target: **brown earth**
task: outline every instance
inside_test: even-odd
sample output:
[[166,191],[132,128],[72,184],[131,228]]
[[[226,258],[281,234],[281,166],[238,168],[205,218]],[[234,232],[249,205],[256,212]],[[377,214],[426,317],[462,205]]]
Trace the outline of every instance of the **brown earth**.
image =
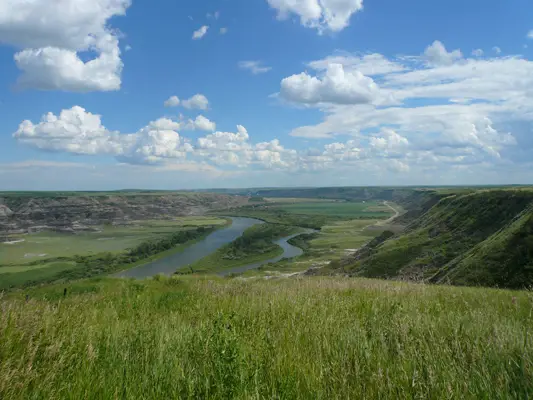
[[92,229],[97,225],[108,224],[122,224],[132,220],[163,219],[181,216],[202,215],[211,210],[223,210],[245,205],[248,201],[248,197],[205,193],[194,193],[180,194],[139,195],[118,195],[114,194],[98,196],[73,196],[55,197],[7,196],[0,199],[0,240],[14,234],[19,234],[47,230],[70,232]]

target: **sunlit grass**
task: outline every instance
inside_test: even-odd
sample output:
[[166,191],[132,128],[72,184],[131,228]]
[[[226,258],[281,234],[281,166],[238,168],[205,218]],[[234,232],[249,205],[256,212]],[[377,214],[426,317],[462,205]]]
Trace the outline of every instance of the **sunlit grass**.
[[0,399],[55,398],[150,399],[191,398],[385,399],[408,398],[433,399],[491,399],[524,398],[533,395],[532,297],[530,293],[494,290],[427,286],[379,281],[320,278],[265,280],[219,280],[211,278],[183,277],[150,281],[98,280],[81,282],[68,286],[67,298],[63,298],[63,286],[33,290],[27,303],[22,292],[0,300]]

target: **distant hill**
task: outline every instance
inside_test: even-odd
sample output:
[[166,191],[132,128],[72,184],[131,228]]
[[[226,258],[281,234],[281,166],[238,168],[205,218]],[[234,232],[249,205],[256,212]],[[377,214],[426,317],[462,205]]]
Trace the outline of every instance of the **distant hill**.
[[451,194],[439,200],[435,196],[429,199],[424,213],[424,206],[419,207],[420,216],[410,223],[405,232],[395,235],[387,234],[371,242],[368,246],[336,266],[346,273],[357,276],[413,280],[461,285],[525,288],[533,285],[533,191],[528,189],[497,189],[493,190],[480,190],[465,194]]

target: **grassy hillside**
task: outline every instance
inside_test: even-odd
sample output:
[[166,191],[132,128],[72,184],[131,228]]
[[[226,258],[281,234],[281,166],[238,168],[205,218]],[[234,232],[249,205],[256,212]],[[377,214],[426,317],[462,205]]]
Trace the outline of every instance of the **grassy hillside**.
[[529,287],[533,282],[533,271],[531,267],[533,260],[530,233],[532,229],[533,215],[530,205],[533,200],[533,192],[528,190],[483,190],[463,195],[451,195],[441,200],[427,212],[411,224],[405,233],[393,237],[381,243],[375,243],[351,259],[345,260],[342,264],[343,269],[354,275],[383,278],[428,279],[435,282],[443,282],[455,284],[498,286],[517,288]]
[[533,287],[533,208],[531,205],[507,227],[499,231],[463,255],[457,258],[431,278],[431,282],[443,283],[450,282],[466,285],[478,284],[486,286],[492,286],[520,288],[526,286]]
[[63,298],[63,285],[31,291],[28,303],[24,298],[25,292],[0,299],[0,399],[52,398],[153,399],[180,398],[246,399],[273,398],[296,399],[394,399],[398,398],[449,399],[491,399],[526,398],[533,395],[532,297],[528,292],[430,286],[369,280],[325,278],[287,279],[274,281],[256,280],[218,280],[194,277],[145,281],[121,280],[88,280],[69,285],[67,297]]

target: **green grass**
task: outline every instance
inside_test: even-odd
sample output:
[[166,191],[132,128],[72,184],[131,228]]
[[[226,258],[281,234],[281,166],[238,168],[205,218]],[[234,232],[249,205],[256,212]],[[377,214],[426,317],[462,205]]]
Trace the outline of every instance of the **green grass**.
[[[233,268],[247,265],[275,258],[283,254],[282,248],[274,244],[269,250],[259,254],[250,254],[238,259],[223,259],[223,253],[218,251],[202,259],[191,265],[191,267],[195,273],[212,273],[221,272]],[[189,272],[186,268],[182,272]]]
[[15,273],[30,271],[35,271],[35,270],[47,268],[55,266],[58,262],[44,262],[44,263],[33,265],[29,264],[17,266],[4,266],[0,267],[0,274]]
[[90,280],[69,285],[67,298],[63,299],[63,285],[30,291],[30,301],[24,302],[25,292],[0,299],[0,398],[13,400],[34,398],[109,399],[168,399],[173,398],[234,399],[524,399],[533,396],[532,298],[529,292],[427,286],[382,281],[323,278],[264,280],[221,280],[191,277],[147,281],[119,280]]
[[31,282],[48,282],[50,279],[63,273],[71,272],[79,268],[75,261],[56,261],[35,265],[36,266],[13,267],[4,267],[0,268],[0,291],[15,287],[21,287]]
[[304,203],[287,204],[278,206],[281,210],[296,214],[338,216],[350,218],[357,218],[361,217],[368,218],[387,218],[393,214],[389,208],[377,202],[372,201],[367,203],[359,202],[326,202]]
[[11,264],[20,265],[41,259],[60,257],[70,257],[76,255],[88,255],[106,252],[118,253],[128,248],[134,247],[142,242],[160,237],[177,231],[182,228],[225,224],[227,220],[211,217],[187,217],[167,220],[139,221],[127,226],[100,226],[101,232],[92,232],[73,234],[49,232],[45,232],[17,237],[24,242],[9,244],[0,243],[1,265]]
[[393,237],[379,245],[356,260],[347,260],[344,270],[354,275],[375,278],[386,278],[419,280],[460,285],[504,287],[515,289],[530,288],[533,282],[533,235],[531,227],[533,220],[533,193],[529,190],[507,190],[497,189],[479,191],[462,195],[453,195],[442,199],[427,212],[411,223],[405,233]]

